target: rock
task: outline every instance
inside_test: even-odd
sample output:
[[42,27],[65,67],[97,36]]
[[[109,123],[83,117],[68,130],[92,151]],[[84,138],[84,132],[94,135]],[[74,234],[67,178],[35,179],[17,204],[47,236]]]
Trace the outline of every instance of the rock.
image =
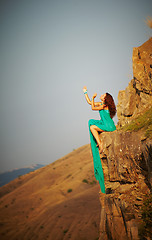
[[141,207],[143,204],[143,200],[146,195],[150,194],[150,190],[152,187],[152,139],[145,137],[145,133],[141,130],[137,132],[126,132],[119,129],[119,127],[124,125],[143,113],[147,109],[151,107],[152,103],[152,38],[151,38],[140,47],[133,49],[133,73],[134,77],[130,82],[128,86],[125,90],[119,92],[118,97],[117,114],[119,122],[118,121],[118,130],[111,132],[103,132],[100,136],[103,143],[103,151],[101,155],[101,159],[105,180],[106,194],[100,193],[101,211],[100,234],[99,240],[107,240],[112,239],[119,240],[123,239],[132,240],[132,239],[137,240],[141,239],[139,236],[139,230],[141,227]]
[[[123,204],[121,200],[119,199],[112,198],[108,196],[104,196],[104,197],[99,199],[101,199],[101,214],[100,233],[100,240],[104,239],[105,240],[114,239],[125,240],[132,239],[137,240],[139,239],[138,234],[138,228],[136,223],[134,220],[135,217],[133,213],[129,213],[130,215],[131,220],[130,221],[126,221],[126,219],[124,215],[125,209]],[[127,216],[127,211],[126,214]],[[131,237],[133,236],[134,238]]]
[[114,239],[118,240],[125,239],[129,239],[139,240],[138,231],[141,215],[140,211],[142,204],[144,195],[150,193],[151,183],[151,175],[152,169],[149,162],[150,161],[151,151],[150,151],[152,144],[150,139],[145,139],[145,141],[142,141],[141,136],[141,132],[125,132],[118,130],[112,132],[105,132],[100,135],[103,142],[103,153],[101,156],[101,160],[105,177],[106,194],[100,194],[101,210],[100,240],[105,239],[105,240]]
[[131,190],[132,187],[134,187],[134,184],[122,184],[121,186],[120,184],[119,190],[120,194],[128,192],[130,190]]
[[[115,181],[113,182],[129,183],[133,183],[137,181],[137,176],[136,172],[140,171],[141,169],[140,165],[142,164],[143,158],[142,143],[140,139],[140,133],[125,132],[117,130],[113,132],[102,133],[101,135],[101,139],[103,143],[103,149],[104,154],[105,155],[101,155],[101,159],[104,163],[106,158],[108,173],[106,169],[106,171],[110,182]],[[110,141],[111,145],[109,147],[109,143]],[[103,156],[104,160],[102,160],[102,156]],[[136,171],[133,170],[136,168]]]
[[130,82],[128,86],[125,90],[119,91],[118,98],[117,112],[118,120],[118,126],[123,126],[127,123],[128,123],[133,119],[135,118],[152,105],[152,38],[151,38],[141,46],[133,49],[133,54],[132,58],[133,62],[133,78]]
[[100,240],[105,239],[105,240],[114,239],[118,240],[125,239],[129,240],[133,239],[136,240],[140,239],[138,235],[138,229],[140,225],[141,212],[140,211],[143,201],[143,196],[149,193],[151,184],[150,179],[151,169],[149,169],[149,165],[147,157],[149,156],[149,154],[146,146],[150,146],[151,140],[147,139],[143,142],[141,139],[141,132],[124,132],[119,130],[115,130],[117,131],[102,133],[101,135],[101,139],[103,142],[103,152],[104,152],[101,156],[101,160],[103,164],[103,169],[105,177],[106,194],[100,194],[101,209]]

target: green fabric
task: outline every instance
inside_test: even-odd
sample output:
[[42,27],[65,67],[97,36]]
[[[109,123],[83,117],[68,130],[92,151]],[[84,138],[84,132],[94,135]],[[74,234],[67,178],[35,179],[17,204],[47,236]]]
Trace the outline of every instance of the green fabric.
[[110,116],[109,110],[100,110],[99,112],[101,119],[99,120],[90,119],[88,123],[89,124],[89,128],[90,138],[92,152],[93,158],[94,168],[94,172],[96,180],[98,180],[100,185],[101,191],[103,193],[105,193],[105,189],[104,178],[102,166],[100,156],[98,147],[96,146],[97,144],[95,139],[90,130],[90,126],[92,125],[96,125],[98,127],[102,130],[107,131],[112,131],[116,130],[115,124],[114,123]]

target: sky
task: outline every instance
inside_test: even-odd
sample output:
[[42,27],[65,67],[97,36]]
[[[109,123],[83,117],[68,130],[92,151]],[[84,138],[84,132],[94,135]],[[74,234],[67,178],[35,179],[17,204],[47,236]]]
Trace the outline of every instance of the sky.
[[[53,0],[0,0],[0,27],[1,31],[0,46],[0,157],[1,164],[0,169],[1,172],[34,164],[49,164],[80,147],[90,142],[88,127],[88,121],[90,118],[99,119],[99,115],[98,111],[92,111],[90,105],[87,104],[82,90],[84,85],[88,87],[88,92],[90,99],[96,91],[97,95],[96,102],[101,94],[109,92],[113,97],[117,105],[118,92],[125,89],[132,78],[132,55],[133,47],[138,47],[148,40],[151,35],[151,30],[145,23],[146,18],[152,15],[152,0]],[[117,117],[113,120],[117,123]]]

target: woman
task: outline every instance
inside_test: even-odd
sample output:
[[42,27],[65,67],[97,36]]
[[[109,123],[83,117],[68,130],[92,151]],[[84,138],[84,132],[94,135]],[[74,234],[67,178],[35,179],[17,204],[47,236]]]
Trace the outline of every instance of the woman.
[[[116,107],[114,101],[112,97],[109,93],[106,93],[100,96],[100,98],[101,102],[96,102],[95,104],[94,100],[97,95],[96,93],[93,95],[92,100],[89,99],[86,86],[84,86],[83,91],[85,95],[86,101],[87,99],[88,104],[90,104],[92,108],[92,110],[98,110],[101,118],[100,120],[95,120],[93,119],[89,120],[89,127],[91,146],[94,163],[94,170],[96,179],[99,180],[100,185],[101,189],[102,192],[105,193],[105,189],[103,172],[99,153],[102,153],[103,149],[103,144],[98,134],[103,132],[108,131],[108,132],[116,130],[115,124],[114,123],[112,119],[116,113]],[[98,149],[98,147],[99,148],[99,152]]]

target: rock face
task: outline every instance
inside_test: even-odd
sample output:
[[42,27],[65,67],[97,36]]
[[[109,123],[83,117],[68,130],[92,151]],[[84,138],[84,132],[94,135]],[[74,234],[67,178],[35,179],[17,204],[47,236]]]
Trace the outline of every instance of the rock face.
[[101,134],[101,139],[103,142],[103,152],[101,156],[101,160],[104,173],[106,190],[106,194],[100,194],[101,210],[100,235],[99,240],[128,240],[151,239],[149,238],[141,238],[140,232],[141,226],[141,207],[146,194],[150,194],[150,190],[152,186],[152,139],[144,137],[144,132],[141,130],[137,132],[125,132],[119,128],[130,122],[138,116],[144,113],[144,111],[152,106],[152,37],[148,41],[141,46],[133,49],[133,78],[125,90],[119,92],[118,97],[117,115],[118,117],[118,130]]
[[140,221],[141,212],[140,210],[145,194],[149,194],[152,183],[152,165],[150,168],[151,160],[151,152],[152,140],[143,140],[141,132],[136,133],[115,131],[111,133],[102,133],[101,137],[104,144],[104,151],[101,156],[101,159],[105,178],[106,194],[100,194],[101,210],[100,235],[100,240],[104,239],[105,240],[113,239],[118,240],[139,239],[139,232],[141,220]]
[[133,48],[133,54],[132,58],[133,62],[133,78],[126,89],[125,90],[119,91],[118,98],[117,112],[118,120],[118,126],[124,126],[125,124],[130,122],[131,120],[139,115],[152,104],[152,38],[151,38],[141,46],[137,48]]

